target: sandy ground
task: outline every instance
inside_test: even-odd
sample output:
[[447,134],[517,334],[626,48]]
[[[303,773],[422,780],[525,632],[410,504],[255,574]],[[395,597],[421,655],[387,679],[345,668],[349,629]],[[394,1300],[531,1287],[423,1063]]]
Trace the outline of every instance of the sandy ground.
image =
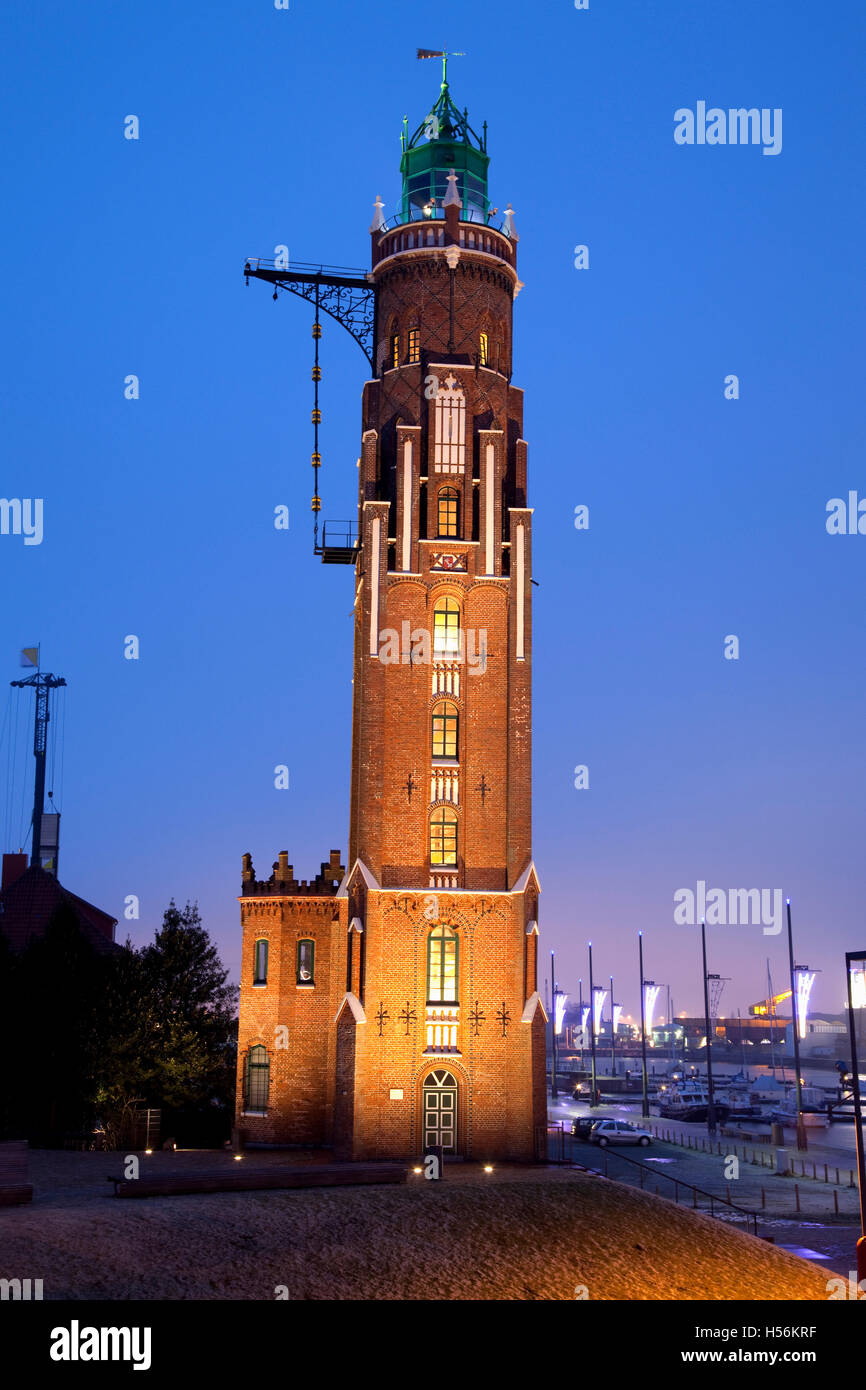
[[[407,1186],[216,1194],[124,1201],[113,1197],[105,1175],[122,1171],[119,1154],[32,1152],[30,1168],[36,1194],[31,1206],[0,1209],[1,1275],[44,1279],[44,1299],[274,1299],[282,1286],[290,1299],[426,1300],[441,1299],[573,1300],[584,1285],[589,1300],[826,1299],[826,1272],[716,1221],[619,1184],[569,1169],[504,1167],[488,1175],[475,1164],[450,1165],[440,1183],[411,1175]],[[157,1154],[142,1161],[142,1173],[232,1167],[232,1156],[220,1153]],[[300,1154],[248,1153],[245,1164],[298,1163]]]

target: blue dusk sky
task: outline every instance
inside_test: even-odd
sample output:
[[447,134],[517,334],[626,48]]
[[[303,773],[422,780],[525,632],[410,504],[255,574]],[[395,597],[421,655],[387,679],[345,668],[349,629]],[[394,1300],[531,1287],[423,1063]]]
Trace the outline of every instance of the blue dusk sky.
[[[196,900],[234,978],[238,972],[240,857],[248,849],[262,878],[281,848],[305,879],[335,847],[347,853],[353,598],[351,572],[312,557],[311,310],[242,277],[243,259],[287,244],[293,260],[366,267],[374,198],[396,210],[402,116],[415,127],[438,95],[439,64],[415,61],[417,45],[466,51],[450,65],[451,93],[476,126],[488,120],[492,202],[513,204],[520,240],[514,383],[524,388],[534,530],[534,850],[541,883],[542,952],[555,948],[560,986],[576,994],[591,937],[598,976],[615,975],[617,1000],[637,1015],[637,928],[645,932],[647,974],[671,986],[677,1013],[701,1007],[699,931],[673,922],[679,888],[776,888],[793,899],[797,960],[818,970],[814,1007],[841,1010],[844,950],[864,946],[864,536],[827,534],[827,501],[865,491],[862,262],[865,9],[850,2],[615,0],[465,3],[446,14],[425,4],[249,0],[134,5],[11,1],[3,7],[4,318],[2,496],[44,499],[43,543],[0,535],[0,670],[15,680],[19,647],[41,641],[43,668],[66,676],[64,750],[49,778],[62,814],[61,879],[121,919],[117,936],[149,941],[169,899]],[[353,515],[365,359],[349,335],[327,319],[322,342],[322,516]],[[787,967],[785,937],[743,924],[709,929],[710,969],[728,978],[721,1011],[744,1010],[765,991],[767,955],[780,985]],[[783,112],[781,152],[755,145],[677,144],[674,112],[699,104]],[[2,749],[4,850],[16,849],[29,817],[31,695],[17,695],[17,774],[8,786],[9,726]],[[123,922],[124,899],[139,896],[141,918]],[[290,507],[290,530],[273,529],[276,505]],[[274,789],[274,766],[289,766],[290,790]],[[128,634],[140,638],[140,660],[123,659]],[[126,116],[139,117],[140,139],[123,138]],[[123,398],[128,375],[140,378],[140,399]],[[589,269],[575,270],[575,246],[589,247]],[[575,766],[589,767],[589,788],[574,789]],[[724,398],[728,375],[739,377],[739,400]],[[579,504],[589,507],[589,529],[573,525]],[[727,636],[739,638],[739,659],[725,659]]]

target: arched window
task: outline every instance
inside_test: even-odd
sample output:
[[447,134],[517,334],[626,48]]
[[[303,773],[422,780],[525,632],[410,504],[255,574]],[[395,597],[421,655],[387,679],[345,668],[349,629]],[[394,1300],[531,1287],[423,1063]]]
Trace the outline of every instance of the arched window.
[[487,366],[489,362],[489,335],[485,332],[480,333],[479,346],[480,366]]
[[441,925],[433,929],[428,937],[427,974],[427,1004],[443,1003],[448,1004],[458,1004],[458,956],[459,950],[457,934],[450,927]]
[[448,807],[440,807],[433,811],[430,820],[430,866],[449,867],[457,867],[457,813]]
[[437,530],[439,538],[457,538],[459,534],[459,491],[454,488],[446,487],[439,491],[437,499]]
[[457,760],[458,756],[459,713],[456,705],[447,701],[441,701],[434,706],[432,714],[432,756],[434,760],[441,759]]
[[420,362],[420,330],[416,327],[409,329],[408,338],[408,362],[411,364],[416,364]]
[[267,984],[268,955],[268,940],[260,939],[255,942],[254,951],[254,973],[253,984],[258,987]]
[[460,606],[454,598],[444,598],[437,601],[434,607],[434,629],[433,652],[434,657],[443,657],[460,653]]
[[298,942],[297,951],[297,962],[296,983],[300,985],[309,985],[314,983],[314,966],[315,944],[312,939],[303,939]]
[[246,1060],[244,1083],[244,1109],[248,1112],[266,1113],[269,1095],[269,1058],[266,1048],[260,1044],[249,1049]]

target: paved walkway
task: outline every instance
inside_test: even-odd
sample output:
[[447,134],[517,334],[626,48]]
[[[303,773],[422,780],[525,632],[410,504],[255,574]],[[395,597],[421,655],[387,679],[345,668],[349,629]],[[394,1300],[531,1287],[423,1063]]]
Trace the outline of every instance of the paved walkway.
[[[845,1274],[853,1267],[859,1227],[859,1198],[855,1170],[850,1169],[850,1154],[834,1151],[827,1143],[813,1144],[801,1155],[791,1143],[786,1150],[796,1169],[796,1176],[780,1176],[775,1170],[775,1151],[772,1146],[719,1133],[711,1145],[705,1126],[636,1115],[626,1116],[619,1107],[598,1107],[597,1117],[626,1118],[659,1136],[649,1148],[600,1146],[571,1139],[570,1115],[589,1113],[587,1105],[552,1107],[551,1124],[562,1122],[565,1133],[564,1157],[606,1174],[610,1177],[689,1206],[710,1210],[709,1200],[694,1195],[684,1184],[690,1184],[713,1196],[716,1214],[742,1229],[750,1229],[736,1211],[724,1212],[725,1201],[757,1214],[759,1235],[772,1238],[775,1243],[810,1260],[820,1261],[829,1271]],[[551,1135],[551,1157],[557,1154],[557,1140]],[[830,1159],[839,1160],[839,1184],[835,1183],[837,1164]],[[824,1181],[824,1161],[828,1166],[828,1183]],[[818,1179],[812,1177],[814,1163]]]

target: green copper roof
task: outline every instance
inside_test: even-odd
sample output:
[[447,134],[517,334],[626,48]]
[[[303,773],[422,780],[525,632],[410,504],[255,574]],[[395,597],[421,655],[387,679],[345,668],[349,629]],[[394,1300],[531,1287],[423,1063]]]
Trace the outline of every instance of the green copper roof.
[[452,168],[457,176],[457,188],[462,201],[461,220],[486,221],[489,209],[487,178],[489,159],[486,151],[487,127],[483,123],[481,136],[470,126],[466,109],[461,113],[452,100],[447,80],[443,80],[439,98],[412,136],[408,136],[408,119],[404,120],[404,130],[401,136],[402,154],[400,169],[403,177],[401,216],[407,220],[425,216],[425,208],[440,208],[448,188],[447,177]]

